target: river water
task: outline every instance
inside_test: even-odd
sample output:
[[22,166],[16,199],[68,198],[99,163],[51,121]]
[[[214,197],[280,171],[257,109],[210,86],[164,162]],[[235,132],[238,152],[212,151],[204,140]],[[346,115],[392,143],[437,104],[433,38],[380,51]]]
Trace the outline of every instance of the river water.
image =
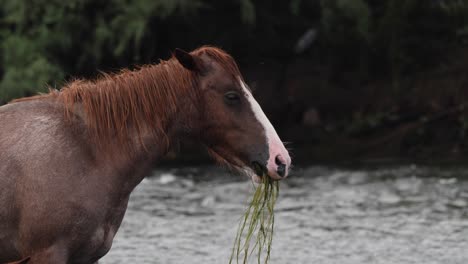
[[[411,165],[368,169],[341,169],[326,167],[312,167],[304,169],[297,169],[291,177],[281,183],[275,218],[275,233],[270,264],[360,264],[367,263],[468,264],[468,169],[423,167]],[[105,264],[130,263],[192,263],[197,264],[228,263],[239,220],[253,191],[252,183],[242,177],[231,175],[220,169],[211,167],[198,168],[166,169],[154,172],[154,176],[144,180],[132,194],[127,213],[111,250],[100,262]],[[250,263],[257,263],[253,257]]]

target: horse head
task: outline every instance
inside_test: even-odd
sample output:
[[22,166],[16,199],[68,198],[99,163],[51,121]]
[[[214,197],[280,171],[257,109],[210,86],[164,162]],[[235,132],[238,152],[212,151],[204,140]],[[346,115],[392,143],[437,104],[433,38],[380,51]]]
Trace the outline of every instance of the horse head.
[[258,182],[261,176],[266,175],[277,181],[288,177],[291,161],[289,154],[272,125],[255,99],[251,91],[245,82],[233,58],[222,50],[211,47],[203,47],[189,53],[178,49],[174,52],[174,56],[184,68],[191,71],[197,75],[197,84],[200,96],[199,105],[200,118],[190,121],[198,123],[191,126],[196,127],[201,140],[215,159],[246,174]]

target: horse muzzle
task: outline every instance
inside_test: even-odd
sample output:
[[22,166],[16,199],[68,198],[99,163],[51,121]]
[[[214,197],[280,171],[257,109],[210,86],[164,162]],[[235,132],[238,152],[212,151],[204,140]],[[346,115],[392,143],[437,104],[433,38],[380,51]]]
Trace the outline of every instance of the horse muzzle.
[[281,180],[288,177],[291,164],[291,159],[288,152],[285,149],[282,154],[270,155],[270,157],[266,163],[266,165],[256,161],[252,162],[252,167],[254,171],[258,176],[262,177],[263,175],[267,175],[274,180]]

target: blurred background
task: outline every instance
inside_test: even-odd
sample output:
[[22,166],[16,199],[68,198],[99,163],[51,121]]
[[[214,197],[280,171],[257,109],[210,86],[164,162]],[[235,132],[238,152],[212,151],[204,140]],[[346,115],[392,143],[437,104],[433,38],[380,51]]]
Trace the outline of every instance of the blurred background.
[[[468,0],[106,0],[0,0],[0,103],[56,88],[75,78],[96,78],[100,72],[111,72],[168,59],[175,48],[191,50],[203,45],[219,46],[233,55],[254,93],[283,140],[290,142],[295,168],[290,178],[281,182],[280,195],[276,209],[276,224],[271,263],[341,263],[415,263],[465,263],[468,258],[468,172],[465,164],[468,148]],[[239,219],[252,192],[252,183],[210,165],[200,166],[208,159],[198,147],[184,142],[179,151],[170,152],[164,165],[143,181],[133,193],[126,216],[109,254],[103,259],[102,263],[227,263]]]
[[[467,154],[468,116],[466,106],[468,98],[468,0],[293,0],[289,1],[243,0],[68,0],[36,0],[32,1],[0,0],[0,105],[12,99],[46,91],[48,87],[59,88],[66,82],[75,78],[94,78],[102,71],[111,72],[126,67],[158,62],[159,59],[167,59],[176,47],[191,50],[202,45],[214,45],[223,48],[234,56],[258,100],[284,140],[290,142],[297,162],[332,162],[347,159],[378,159],[393,158],[444,161],[458,159]],[[191,151],[184,151],[189,161]]]

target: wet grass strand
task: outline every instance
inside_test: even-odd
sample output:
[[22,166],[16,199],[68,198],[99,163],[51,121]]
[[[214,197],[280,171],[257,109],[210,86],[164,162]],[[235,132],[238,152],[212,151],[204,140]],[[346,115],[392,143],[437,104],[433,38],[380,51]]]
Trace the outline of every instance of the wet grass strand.
[[247,263],[252,254],[256,251],[258,264],[264,263],[268,263],[270,256],[274,230],[274,208],[279,192],[279,182],[273,180],[265,174],[262,178],[262,183],[256,186],[254,185],[255,191],[251,200],[243,216],[240,221],[230,259],[229,264]]

